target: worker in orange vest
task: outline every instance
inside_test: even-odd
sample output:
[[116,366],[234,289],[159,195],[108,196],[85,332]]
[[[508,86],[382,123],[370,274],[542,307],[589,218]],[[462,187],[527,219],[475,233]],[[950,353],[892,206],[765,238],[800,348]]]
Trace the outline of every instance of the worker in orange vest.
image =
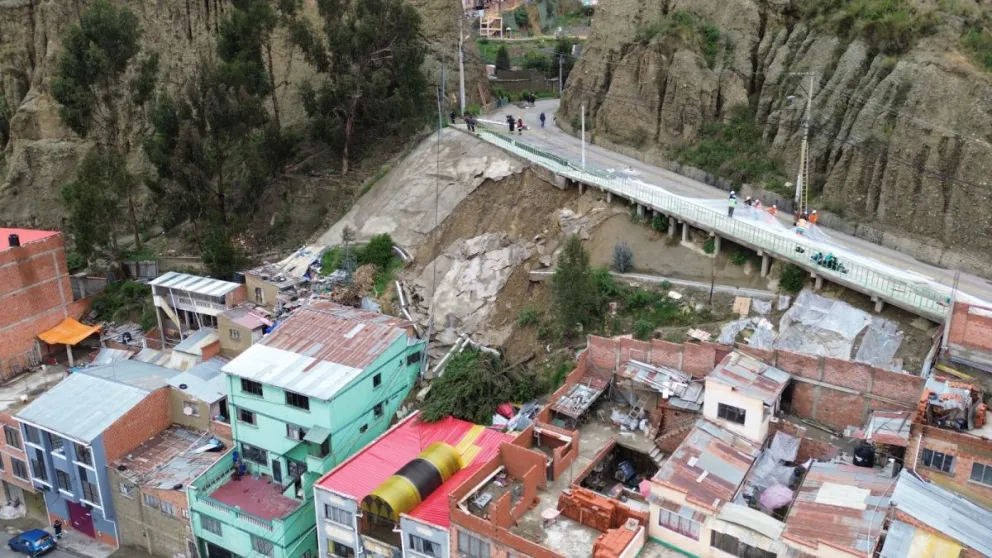
[[777,205],[774,204],[768,208],[767,212],[774,216],[775,215],[777,214]]
[[809,217],[809,221],[810,225],[814,225],[817,223],[818,219],[818,215],[816,210],[813,210]]

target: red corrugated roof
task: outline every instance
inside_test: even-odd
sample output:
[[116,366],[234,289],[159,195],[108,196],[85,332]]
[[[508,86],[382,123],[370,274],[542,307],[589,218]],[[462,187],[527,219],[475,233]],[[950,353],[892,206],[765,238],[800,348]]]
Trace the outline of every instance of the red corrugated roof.
[[[475,425],[469,422],[450,417],[435,423],[426,423],[419,420],[419,415],[412,415],[320,479],[316,485],[360,501],[432,443],[440,441],[456,447]],[[408,514],[414,518],[444,528],[449,527],[449,514],[448,495],[487,462],[498,454],[500,444],[511,441],[514,437],[485,427],[471,445],[481,448],[470,462],[434,492],[414,510]]]
[[30,242],[38,241],[59,234],[57,231],[48,231],[27,229],[7,228],[0,228],[0,250],[5,250],[10,248],[9,241],[9,234],[18,234],[22,246]]

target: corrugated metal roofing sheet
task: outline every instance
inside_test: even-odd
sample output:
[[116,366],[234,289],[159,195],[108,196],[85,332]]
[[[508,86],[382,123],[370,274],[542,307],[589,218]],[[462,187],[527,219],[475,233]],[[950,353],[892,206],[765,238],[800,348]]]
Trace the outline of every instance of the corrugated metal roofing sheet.
[[263,310],[243,307],[236,307],[223,312],[220,316],[224,317],[237,324],[252,330],[273,325],[271,321],[267,316],[263,315]]
[[102,432],[146,397],[150,391],[87,374],[74,373],[16,414],[16,418],[58,433],[68,438],[88,444],[98,437]]
[[225,358],[215,357],[169,379],[168,384],[189,393],[193,397],[209,404],[213,403],[226,396],[227,386],[227,378],[222,372],[222,367],[229,361]]
[[779,369],[773,367],[749,355],[735,351],[727,355],[706,378],[707,381],[715,381],[728,386],[750,397],[761,400],[765,404],[772,404],[779,397],[791,378],[789,374]]
[[201,356],[203,347],[219,340],[219,336],[216,330],[212,328],[201,328],[186,338],[174,347],[174,351],[189,353]]
[[[408,515],[424,522],[443,528],[449,528],[449,508],[448,495],[486,463],[497,455],[501,444],[512,440],[512,436],[492,429],[480,427],[468,422],[449,417],[435,423],[424,423],[419,420],[419,414],[413,414],[320,479],[314,486],[350,496],[359,502],[366,496],[431,444],[439,441],[464,450],[463,457],[474,454],[471,461],[431,494]],[[467,444],[462,441],[474,437]]]
[[[684,493],[690,501],[713,510],[718,508],[716,500],[731,501],[760,452],[760,446],[744,438],[738,436],[704,419],[700,419],[681,444],[654,477],[654,481]],[[699,480],[705,471],[706,476]]]
[[150,285],[177,290],[186,291],[207,296],[222,296],[240,287],[238,283],[170,271],[151,281]]
[[924,482],[905,470],[900,473],[892,498],[895,507],[953,539],[977,550],[987,556],[992,556],[992,511],[977,505],[956,494],[931,483]]
[[135,360],[122,360],[99,366],[92,366],[81,369],[76,373],[99,377],[111,381],[125,384],[151,391],[168,385],[169,379],[179,374],[179,371]]
[[[862,468],[850,464],[832,463],[813,463],[799,491],[787,518],[784,536],[815,548],[819,542],[867,554],[871,552],[876,544],[885,518],[889,499],[895,485],[894,479],[879,474],[880,469]],[[821,487],[829,490],[836,486],[850,487],[866,491],[860,502],[847,501],[842,505],[831,505],[821,501],[830,501],[829,494],[821,495]]]

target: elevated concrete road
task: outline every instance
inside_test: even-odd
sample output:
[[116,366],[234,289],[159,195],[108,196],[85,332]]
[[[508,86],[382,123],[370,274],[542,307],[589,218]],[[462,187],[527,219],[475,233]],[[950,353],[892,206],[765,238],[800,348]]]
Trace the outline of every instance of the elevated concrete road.
[[[581,162],[581,141],[562,130],[554,123],[554,116],[558,106],[558,100],[538,101],[537,106],[524,109],[515,106],[505,107],[484,119],[503,124],[508,113],[517,118],[522,117],[529,129],[521,135],[514,134],[513,138],[537,149],[568,160],[574,164]],[[598,146],[586,144],[586,161],[589,169],[613,169],[629,172],[648,185],[659,186],[671,193],[686,197],[710,199],[726,199],[728,192]],[[908,255],[831,229],[828,234],[839,244],[857,255],[872,258],[896,268],[928,276],[948,290],[953,286],[956,270],[943,268],[923,263]],[[960,272],[958,291],[986,301],[992,300],[992,283],[983,278]],[[791,216],[779,214],[779,219],[791,226]],[[546,115],[545,128],[541,128],[539,118],[541,111]],[[504,134],[509,134],[504,125],[499,131]]]

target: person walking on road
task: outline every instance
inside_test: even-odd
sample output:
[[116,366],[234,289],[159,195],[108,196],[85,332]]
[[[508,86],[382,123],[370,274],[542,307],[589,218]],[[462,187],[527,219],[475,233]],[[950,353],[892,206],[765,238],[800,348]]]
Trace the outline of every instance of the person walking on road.
[[450,122],[452,125],[455,124],[456,117],[456,113],[453,109],[450,113]]
[[546,117],[544,113],[542,112],[539,117],[541,123],[541,127],[544,128],[545,127],[545,123]]
[[522,117],[518,119],[517,123],[518,135],[522,135],[522,132],[524,128],[524,124],[522,118]]
[[507,115],[507,119],[509,130],[511,134],[514,132],[516,122],[512,116],[513,115]]
[[733,219],[734,211],[736,206],[737,200],[736,195],[732,192],[730,197],[728,201],[728,217]]
[[53,525],[56,540],[60,540],[62,536],[63,529],[63,525],[60,519],[56,519]]

